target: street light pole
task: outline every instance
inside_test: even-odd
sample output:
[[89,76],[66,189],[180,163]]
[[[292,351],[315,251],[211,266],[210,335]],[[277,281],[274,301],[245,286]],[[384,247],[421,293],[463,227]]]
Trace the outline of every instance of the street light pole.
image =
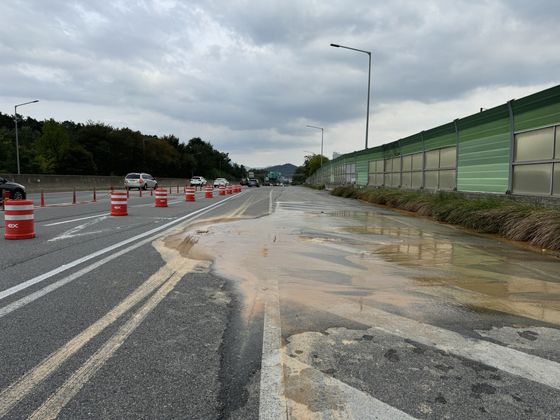
[[371,75],[371,52],[369,51],[358,49],[337,44],[331,43],[330,46],[338,48],[342,48],[351,50],[364,53],[368,55],[368,83],[367,104],[366,127],[365,144],[365,148],[368,149],[368,142],[369,120],[370,97]]
[[35,100],[33,101],[27,102],[15,105],[14,108],[15,133],[16,141],[16,149],[17,171],[18,176],[20,174],[20,170],[19,149],[18,131],[17,118],[17,107],[33,103],[35,103],[39,102],[39,100]]
[[324,129],[325,128],[311,125],[306,125],[306,127],[314,128],[316,129],[320,129],[321,131],[321,167],[322,169],[323,163],[323,137]]

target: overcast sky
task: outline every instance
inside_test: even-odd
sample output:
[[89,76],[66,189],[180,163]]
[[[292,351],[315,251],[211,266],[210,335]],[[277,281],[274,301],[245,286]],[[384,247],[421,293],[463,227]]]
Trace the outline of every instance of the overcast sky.
[[560,83],[560,2],[532,0],[442,1],[424,0],[342,0],[273,1],[213,0],[183,1],[165,0],[4,0],[0,1],[0,111],[11,115],[15,104],[39,98],[40,102],[17,109],[19,113],[41,119],[72,120],[76,122],[96,121],[158,135],[174,134],[185,142],[194,136],[203,138],[241,164],[256,167],[285,163],[302,164],[305,154],[320,152],[321,131],[305,127],[309,124],[324,127],[324,152],[331,159],[333,151],[345,153],[364,148],[368,62],[366,54],[328,46],[336,43],[372,52],[372,79],[369,145],[373,146],[385,143],[523,96]]

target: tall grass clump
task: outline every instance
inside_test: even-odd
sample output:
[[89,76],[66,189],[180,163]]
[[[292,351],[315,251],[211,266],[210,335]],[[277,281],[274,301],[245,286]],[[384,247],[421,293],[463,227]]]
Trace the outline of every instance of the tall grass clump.
[[331,194],[338,196],[357,199],[372,203],[413,212],[430,217],[437,221],[466,227],[482,233],[497,234],[516,241],[524,241],[536,246],[553,250],[560,250],[560,209],[548,209],[538,205],[516,202],[504,197],[498,197],[468,198],[459,193],[447,192],[430,193],[426,192],[409,192],[392,189],[374,189],[366,188],[360,189],[350,186],[341,186],[334,189]]

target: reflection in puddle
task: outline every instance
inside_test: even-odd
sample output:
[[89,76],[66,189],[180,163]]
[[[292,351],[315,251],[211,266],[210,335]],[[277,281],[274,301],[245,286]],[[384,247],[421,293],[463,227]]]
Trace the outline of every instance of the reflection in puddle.
[[560,324],[560,285],[557,260],[498,241],[481,236],[467,234],[459,229],[437,224],[425,219],[384,212],[301,212],[284,205],[268,217],[207,226],[208,234],[202,236],[196,244],[185,244],[191,251],[213,256],[215,270],[222,276],[239,280],[239,284],[247,299],[246,317],[250,317],[255,306],[261,308],[261,296],[267,292],[267,280],[278,280],[281,298],[302,305],[312,302],[327,307],[342,299],[373,305],[393,305],[419,319],[423,311],[437,312],[436,306],[451,305],[466,311],[476,308],[499,311]]

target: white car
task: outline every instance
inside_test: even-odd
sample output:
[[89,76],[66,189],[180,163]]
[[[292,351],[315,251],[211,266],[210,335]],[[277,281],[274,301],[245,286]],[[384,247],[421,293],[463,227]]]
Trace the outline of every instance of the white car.
[[190,185],[193,186],[201,186],[201,187],[207,184],[207,180],[203,177],[199,176],[193,176],[190,181]]
[[229,185],[229,181],[227,179],[223,178],[219,178],[215,179],[213,184],[215,189],[221,186],[222,185],[227,186]]
[[126,190],[135,189],[141,189],[145,190],[149,188],[157,188],[157,182],[154,177],[149,174],[145,173],[130,173],[125,176],[124,182],[124,186]]

